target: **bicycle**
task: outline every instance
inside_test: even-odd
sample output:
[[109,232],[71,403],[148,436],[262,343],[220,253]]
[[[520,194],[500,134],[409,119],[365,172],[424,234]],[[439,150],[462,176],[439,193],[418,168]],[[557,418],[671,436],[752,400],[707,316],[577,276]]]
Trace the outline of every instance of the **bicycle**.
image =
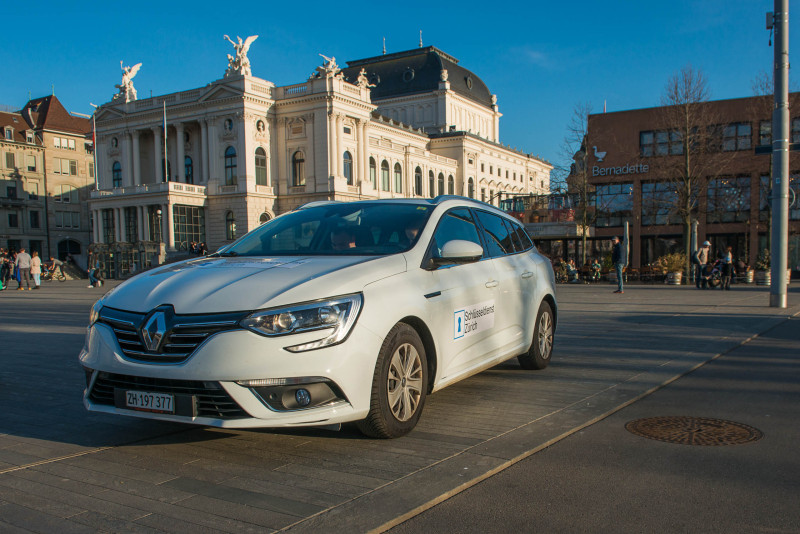
[[58,270],[52,269],[48,269],[41,273],[41,280],[49,281],[56,280],[62,282],[66,281],[66,277],[63,272],[59,268]]

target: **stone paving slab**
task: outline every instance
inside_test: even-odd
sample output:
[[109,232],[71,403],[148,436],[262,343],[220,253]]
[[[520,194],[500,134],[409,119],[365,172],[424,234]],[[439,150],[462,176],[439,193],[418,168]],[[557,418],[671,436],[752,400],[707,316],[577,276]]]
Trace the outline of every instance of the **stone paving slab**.
[[366,439],[349,426],[340,432],[310,429],[237,431],[205,428],[86,413],[80,400],[84,376],[75,358],[82,344],[89,308],[99,293],[76,282],[46,284],[37,292],[0,292],[0,333],[5,348],[0,354],[0,401],[5,409],[0,422],[0,530],[149,532],[154,531],[364,531],[385,529],[598,420],[779,323],[800,310],[797,287],[792,287],[789,310],[768,308],[768,289],[737,286],[734,291],[697,291],[688,287],[629,286],[624,295],[613,295],[609,286],[559,286],[559,319],[553,363],[545,372],[524,371],[512,360],[430,396],[418,428],[402,439],[387,441]]

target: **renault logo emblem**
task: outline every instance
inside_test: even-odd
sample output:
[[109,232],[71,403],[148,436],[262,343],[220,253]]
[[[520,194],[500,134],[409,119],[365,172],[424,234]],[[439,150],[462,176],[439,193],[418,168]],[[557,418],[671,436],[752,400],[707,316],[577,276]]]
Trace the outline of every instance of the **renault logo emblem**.
[[166,332],[166,326],[165,315],[163,311],[158,311],[152,314],[141,329],[141,333],[146,349],[151,352],[157,352],[160,346]]

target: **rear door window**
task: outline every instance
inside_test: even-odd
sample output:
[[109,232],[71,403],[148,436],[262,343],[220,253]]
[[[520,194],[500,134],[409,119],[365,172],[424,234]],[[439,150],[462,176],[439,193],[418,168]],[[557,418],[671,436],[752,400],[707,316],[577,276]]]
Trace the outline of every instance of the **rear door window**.
[[515,253],[511,234],[502,217],[480,210],[476,210],[478,220],[483,228],[483,232],[488,248],[489,256],[496,257]]

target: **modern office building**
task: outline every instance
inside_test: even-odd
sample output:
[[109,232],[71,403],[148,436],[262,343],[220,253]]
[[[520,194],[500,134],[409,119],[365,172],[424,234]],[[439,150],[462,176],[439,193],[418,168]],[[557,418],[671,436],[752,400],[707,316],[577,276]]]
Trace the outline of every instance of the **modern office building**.
[[[594,188],[594,215],[595,239],[605,240],[614,235],[621,235],[625,220],[630,224],[630,264],[637,268],[650,263],[666,253],[683,250],[683,229],[679,212],[678,175],[685,160],[679,130],[670,127],[663,107],[590,115],[585,145],[588,181]],[[708,102],[694,110],[699,122],[694,127],[709,131],[703,150],[690,151],[690,163],[702,174],[692,188],[692,217],[696,224],[698,241],[709,240],[715,253],[731,245],[735,257],[753,266],[759,253],[769,246],[770,218],[771,128],[772,97],[752,97]],[[800,93],[791,93],[790,102],[794,114],[791,120],[790,184],[791,194],[789,252],[790,266],[797,270],[800,263],[800,158],[797,151],[800,147]],[[584,158],[576,157],[578,164]]]
[[0,113],[2,164],[2,185],[0,189],[0,245],[9,249],[37,251],[44,257],[51,255],[64,259],[69,253],[83,266],[90,242],[90,225],[88,205],[89,192],[94,186],[94,171],[90,121],[84,118],[74,116],[67,111],[54,94],[29,101],[19,113]]
[[538,157],[500,144],[498,100],[477,75],[460,66],[457,60],[433,46],[349,62],[341,69],[334,58],[327,58],[306,81],[282,87],[252,75],[246,52],[250,37],[230,60],[225,76],[202,87],[145,99],[137,99],[130,80],[139,66],[125,70],[119,94],[96,110],[99,186],[92,194],[90,204],[94,221],[93,248],[102,260],[107,276],[118,276],[186,250],[192,242],[206,242],[212,251],[276,216],[311,201],[419,197],[458,194],[495,203],[504,195],[549,191],[550,164]]

